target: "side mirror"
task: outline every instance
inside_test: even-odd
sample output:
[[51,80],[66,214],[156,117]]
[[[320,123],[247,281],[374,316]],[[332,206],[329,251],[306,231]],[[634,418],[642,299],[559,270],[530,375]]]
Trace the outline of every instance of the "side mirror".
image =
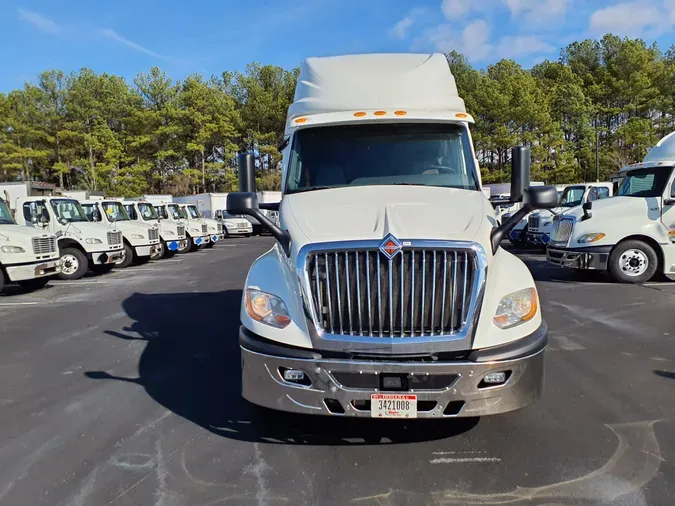
[[290,256],[290,236],[287,231],[282,230],[261,211],[259,206],[256,192],[232,192],[227,195],[226,206],[226,211],[232,215],[242,214],[251,216],[258,220],[276,239],[279,242],[287,256]]
[[94,206],[92,212],[93,221],[95,222],[99,222],[100,220],[100,214],[97,206]]
[[530,152],[530,148],[526,146],[517,146],[512,148],[512,159],[510,201],[513,203],[522,202],[524,193],[530,185],[530,167],[531,163]]
[[45,216],[44,215],[40,217],[39,221],[40,225],[45,226],[47,226],[49,222],[49,219]]
[[37,206],[36,202],[30,202],[29,206],[30,212],[31,223],[36,224],[38,223],[38,219]]
[[591,210],[592,208],[592,202],[591,201],[584,203],[582,206],[583,214],[582,221],[584,221],[591,218],[592,216]]

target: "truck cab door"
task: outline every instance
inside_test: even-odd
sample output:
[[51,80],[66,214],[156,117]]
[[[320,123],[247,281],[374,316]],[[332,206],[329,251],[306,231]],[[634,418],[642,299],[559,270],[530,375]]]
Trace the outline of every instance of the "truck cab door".
[[[44,230],[51,228],[52,221],[50,215],[46,202],[42,199],[37,201],[24,201],[22,205],[22,217],[25,225]],[[37,221],[35,224],[32,219],[31,204],[35,204],[37,209]]]
[[662,199],[663,204],[661,213],[662,221],[669,234],[669,247],[674,251],[670,253],[675,258],[675,170],[673,170]]

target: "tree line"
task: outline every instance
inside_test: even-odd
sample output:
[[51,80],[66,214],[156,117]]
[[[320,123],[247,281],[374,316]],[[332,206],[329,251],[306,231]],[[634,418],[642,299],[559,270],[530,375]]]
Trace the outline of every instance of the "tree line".
[[[131,196],[147,193],[171,193],[180,195],[204,191],[231,191],[237,189],[236,154],[243,151],[255,152],[259,188],[266,190],[280,189],[278,144],[282,141],[287,108],[292,101],[299,70],[252,63],[242,72],[226,72],[208,79],[196,74],[177,82],[155,67],[128,83],[119,77],[86,69],[67,75],[57,70],[45,71],[22,89],[0,94],[0,181],[42,180],[73,189],[101,190],[110,195]],[[645,41],[607,35],[600,40],[585,40],[567,45],[556,61],[545,61],[528,70],[507,59],[480,70],[473,68],[465,57],[453,51],[446,55],[460,92],[477,123],[471,129],[484,183],[508,181],[509,148],[520,143],[531,146],[533,178],[550,184],[602,180],[626,164],[642,159],[649,147],[675,127],[675,46],[663,53],[656,44],[648,45]]]

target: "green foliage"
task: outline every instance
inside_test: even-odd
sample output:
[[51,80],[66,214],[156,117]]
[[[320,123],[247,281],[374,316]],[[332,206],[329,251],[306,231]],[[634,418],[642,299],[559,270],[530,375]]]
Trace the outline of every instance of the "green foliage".
[[[206,79],[196,74],[176,82],[155,66],[129,83],[118,77],[86,69],[67,75],[57,70],[44,71],[33,84],[0,96],[0,180],[41,179],[69,188],[102,190],[111,195],[122,196],[170,192],[176,194],[237,190],[236,153],[252,150],[257,158],[259,189],[278,190],[281,186],[279,143],[283,141],[287,108],[292,102],[299,68],[288,70],[275,66],[252,63],[242,72],[228,72]],[[481,70],[474,69],[463,55],[452,51],[447,56],[459,92],[476,121],[471,130],[484,183],[508,181],[511,147],[517,144],[529,145],[532,153],[532,179],[553,183],[588,181],[596,179],[596,146],[599,178],[605,180],[622,165],[642,159],[648,148],[675,127],[675,46],[663,54],[656,45],[648,46],[644,41],[607,35],[600,40],[575,41],[562,50],[558,61],[545,61],[528,70],[507,59]]]

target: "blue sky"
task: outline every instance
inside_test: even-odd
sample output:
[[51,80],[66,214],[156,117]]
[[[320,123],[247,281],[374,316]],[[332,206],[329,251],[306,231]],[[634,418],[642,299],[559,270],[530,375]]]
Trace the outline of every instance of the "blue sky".
[[4,49],[0,54],[0,91],[8,91],[21,86],[42,70],[56,68],[69,72],[85,67],[122,76],[129,80],[156,65],[178,80],[194,72],[209,76],[227,70],[241,70],[252,61],[279,65],[289,68],[299,64],[304,57],[358,52],[439,51],[457,50],[467,55],[475,66],[483,67],[502,58],[512,58],[527,67],[546,58],[557,59],[560,48],[572,41],[587,37],[599,37],[608,32],[628,36],[641,36],[651,42],[656,40],[664,51],[675,42],[675,0],[273,0],[193,0],[189,2],[172,0],[56,1],[50,0],[3,0],[0,9],[0,28],[4,41]]

